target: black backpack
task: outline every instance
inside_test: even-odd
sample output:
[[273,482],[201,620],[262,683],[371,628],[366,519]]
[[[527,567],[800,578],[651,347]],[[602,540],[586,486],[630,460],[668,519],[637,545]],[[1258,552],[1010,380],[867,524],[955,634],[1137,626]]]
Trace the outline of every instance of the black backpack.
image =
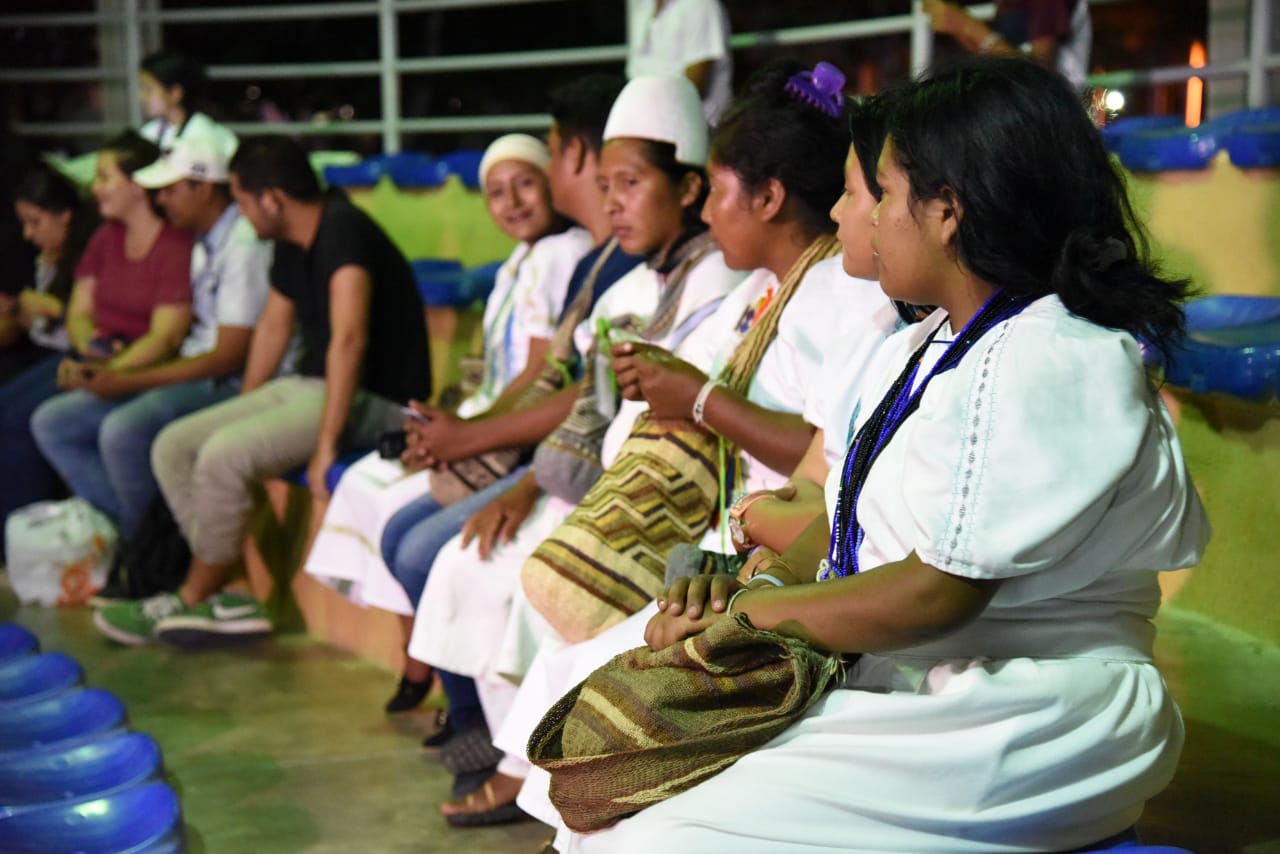
[[120,544],[110,569],[106,587],[103,592],[116,594],[122,598],[139,599],[177,590],[185,580],[192,553],[162,494],[158,494],[148,506],[133,536]]

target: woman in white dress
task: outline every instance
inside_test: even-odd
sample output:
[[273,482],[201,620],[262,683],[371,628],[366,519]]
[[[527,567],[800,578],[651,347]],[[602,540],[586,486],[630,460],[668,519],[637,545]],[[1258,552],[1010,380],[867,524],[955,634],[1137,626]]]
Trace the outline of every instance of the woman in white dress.
[[[456,414],[465,419],[496,408],[510,407],[537,376],[544,363],[554,326],[564,303],[571,272],[592,241],[586,230],[569,224],[553,209],[546,171],[550,155],[545,143],[526,134],[506,134],[488,145],[478,170],[489,213],[501,230],[518,243],[499,271],[483,315],[484,368],[479,386],[459,404]],[[430,564],[419,566],[399,562],[389,565],[383,554],[395,556],[397,544],[416,527],[441,512],[444,506],[428,491],[428,477],[421,464],[406,465],[396,459],[382,459],[375,451],[355,463],[338,484],[306,563],[308,573],[350,585],[349,595],[357,604],[385,609],[401,615],[406,643],[412,630],[414,605],[421,593]],[[433,683],[429,665],[407,657],[401,681],[385,710],[392,713],[411,710],[421,703]],[[446,509],[462,524],[474,495]]]
[[1163,279],[1150,267],[1120,178],[1073,92],[1054,73],[1019,60],[984,59],[923,79],[898,97],[877,176],[884,194],[872,217],[880,285],[890,297],[941,307],[924,322],[890,338],[864,385],[854,446],[826,483],[833,532],[822,564],[804,547],[771,561],[749,586],[698,579],[671,587],[646,632],[650,647],[663,648],[738,612],[758,627],[801,638],[818,648],[860,654],[843,683],[783,734],[705,782],[596,834],[572,837],[571,852],[641,852],[660,842],[672,851],[804,852],[846,850],[889,852],[1068,851],[1124,832],[1174,773],[1183,735],[1180,715],[1150,657],[1160,595],[1155,572],[1193,565],[1210,533],[1167,413],[1145,375],[1135,335],[1164,348],[1181,333],[1185,283]]

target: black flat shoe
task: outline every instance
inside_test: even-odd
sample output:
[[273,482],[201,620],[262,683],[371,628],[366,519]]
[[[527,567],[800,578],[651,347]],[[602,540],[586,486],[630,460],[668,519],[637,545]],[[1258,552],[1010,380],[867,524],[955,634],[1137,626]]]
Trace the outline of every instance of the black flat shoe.
[[385,704],[385,712],[390,713],[397,713],[409,711],[417,708],[428,694],[431,688],[433,679],[430,675],[425,679],[421,681],[412,681],[402,675],[396,694]]

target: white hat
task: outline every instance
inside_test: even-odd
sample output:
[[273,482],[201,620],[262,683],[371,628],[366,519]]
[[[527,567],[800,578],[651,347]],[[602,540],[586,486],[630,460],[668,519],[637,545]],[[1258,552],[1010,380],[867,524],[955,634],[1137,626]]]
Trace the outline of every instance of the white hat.
[[180,136],[174,140],[171,150],[151,164],[136,171],[132,177],[133,181],[144,188],[155,189],[166,187],[185,179],[216,183],[223,183],[229,180],[228,165],[231,154],[213,138]]
[[546,144],[529,134],[513,133],[498,138],[488,146],[481,160],[478,171],[480,183],[483,185],[490,169],[499,162],[510,160],[517,160],[528,163],[545,172],[550,162],[550,154]]
[[706,120],[697,90],[686,77],[638,76],[630,81],[621,92],[614,103],[605,126],[603,137],[605,141],[617,138],[637,138],[674,144],[677,162],[702,167],[706,165],[708,141]]

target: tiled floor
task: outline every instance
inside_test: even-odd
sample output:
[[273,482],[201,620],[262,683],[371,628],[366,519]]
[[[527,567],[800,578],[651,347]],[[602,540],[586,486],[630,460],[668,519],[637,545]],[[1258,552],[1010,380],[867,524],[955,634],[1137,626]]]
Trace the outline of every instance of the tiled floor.
[[[297,635],[243,650],[186,654],[162,648],[127,650],[107,645],[91,628],[88,611],[19,608],[7,590],[0,589],[0,621],[18,621],[38,633],[45,649],[66,651],[83,663],[89,683],[114,691],[127,705],[133,727],[153,734],[163,749],[169,774],[181,797],[193,852],[226,852],[535,852],[549,833],[535,823],[467,831],[449,829],[435,807],[447,795],[450,779],[442,767],[416,745],[433,718],[428,712],[390,721],[380,707],[394,687],[395,677],[380,668]],[[1177,779],[1149,808],[1139,827],[1147,844],[1181,845],[1200,854],[1280,852],[1280,650],[1231,633],[1195,615],[1169,610],[1160,618],[1159,658],[1187,718],[1188,740]]]

